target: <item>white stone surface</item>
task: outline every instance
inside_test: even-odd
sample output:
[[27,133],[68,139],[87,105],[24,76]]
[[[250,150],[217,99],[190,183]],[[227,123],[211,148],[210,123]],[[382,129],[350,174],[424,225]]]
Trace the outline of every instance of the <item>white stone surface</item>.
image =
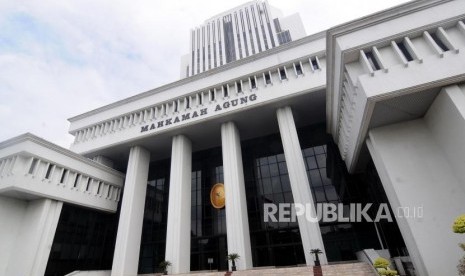
[[[305,167],[301,148],[291,108],[289,107],[284,107],[277,110],[277,117],[289,176],[294,203],[299,204],[308,204],[314,206],[311,190]],[[314,261],[310,251],[317,248],[321,249],[323,253],[320,257],[320,261],[322,265],[327,264],[327,259],[319,225],[318,222],[312,222],[307,220],[305,216],[297,216],[300,233],[302,240],[303,248],[307,265],[314,265]],[[316,211],[313,207],[312,217],[316,218]]]
[[2,250],[2,254],[7,258],[0,260],[0,275],[21,275],[40,276],[44,275],[49,255],[63,203],[54,200],[46,199],[39,199],[27,202],[6,198],[0,197],[0,204],[2,212],[0,212],[0,222],[9,224],[3,225],[8,232],[1,232]]
[[192,148],[190,140],[186,137],[182,135],[173,136],[172,145],[171,166],[169,190],[168,215],[167,227],[166,246],[165,260],[170,261],[173,265],[167,269],[174,274],[190,272],[190,247],[191,243],[190,239],[191,233],[191,183],[192,161]]
[[133,146],[130,151],[123,197],[114,254],[112,270],[111,276],[137,276],[143,222],[144,210],[150,159],[150,153],[142,147]]
[[[464,213],[465,187],[451,165],[451,159],[435,138],[437,135],[444,141],[449,133],[437,133],[440,128],[433,122],[433,127],[422,119],[407,122],[374,129],[369,132],[369,139],[367,143],[393,211],[397,214],[399,207],[423,207],[423,218],[413,218],[397,217],[396,219],[418,275],[432,276],[439,275],[457,275],[456,265],[464,252],[458,247],[458,243],[463,241],[459,235],[453,233],[451,227],[454,219],[459,215]],[[429,115],[438,118],[427,120],[436,120],[444,114]],[[458,151],[463,145],[451,145],[451,147],[457,146]],[[442,105],[443,103],[438,102],[433,105]],[[461,124],[465,123],[462,118]],[[463,157],[459,161],[463,162]]]
[[245,187],[239,131],[233,122],[222,123],[221,130],[223,165],[224,174],[226,219],[227,234],[228,254],[237,253],[240,257],[236,264],[238,270],[249,269],[253,267],[250,240]]
[[27,200],[41,198],[48,198],[108,212],[116,212],[124,179],[124,174],[81,156],[66,149],[60,147],[31,134],[24,134],[0,143],[0,194]]

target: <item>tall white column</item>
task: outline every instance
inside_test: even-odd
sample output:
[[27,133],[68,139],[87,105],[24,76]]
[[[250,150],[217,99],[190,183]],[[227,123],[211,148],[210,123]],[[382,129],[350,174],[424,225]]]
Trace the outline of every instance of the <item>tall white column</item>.
[[10,256],[5,275],[26,275],[37,276],[44,275],[57,226],[63,204],[62,202],[49,199],[38,199],[29,202],[25,209],[22,222],[19,227],[17,233],[11,233],[16,237],[15,247]]
[[192,149],[190,140],[186,137],[182,135],[173,137],[172,144],[170,183],[168,209],[167,232],[166,243],[165,260],[172,262],[171,273],[175,274],[182,273],[188,273],[190,270],[190,258],[191,204],[191,184],[192,162]]
[[115,250],[111,275],[114,276],[136,276],[138,271],[138,266],[143,220],[146,192],[149,168],[150,154],[147,150],[139,146],[133,146],[130,151],[124,189],[124,194],[122,202]]
[[[299,204],[310,204],[314,212],[311,217],[315,217],[314,203],[304,163],[303,157],[291,108],[289,107],[284,107],[277,110],[277,117],[287,166],[290,180],[294,203]],[[318,248],[325,252],[324,246],[318,222],[312,222],[306,219],[306,216],[297,216],[305,256],[307,265],[314,265],[313,257],[310,253],[311,249]],[[327,264],[326,254],[322,254],[320,257],[321,264]]]
[[238,129],[233,122],[228,122],[221,125],[223,168],[224,172],[226,220],[227,232],[228,254],[235,253],[239,254],[240,258],[236,265],[239,271],[253,267],[252,260],[247,209],[245,187],[242,159],[240,140]]

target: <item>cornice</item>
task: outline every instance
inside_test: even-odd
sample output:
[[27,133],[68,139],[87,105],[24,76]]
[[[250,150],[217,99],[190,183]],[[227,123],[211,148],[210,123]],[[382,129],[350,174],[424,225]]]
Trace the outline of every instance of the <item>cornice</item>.
[[118,177],[124,178],[125,174],[111,168],[89,159],[69,150],[52,143],[29,132],[18,136],[11,138],[0,143],[0,149],[6,148],[15,145],[25,142],[29,141],[64,155],[71,158],[102,170],[106,172],[114,175]]
[[170,89],[184,85],[194,81],[208,77],[248,63],[252,63],[262,58],[288,50],[293,48],[325,37],[326,31],[307,36],[298,40],[270,49],[243,59],[238,60],[193,76],[176,81],[142,93],[137,94],[101,107],[76,116],[69,118],[68,121],[73,122],[99,113],[146,97],[169,90]]
[[[336,85],[338,86],[337,90],[339,91],[342,79],[341,77],[339,84],[334,84],[332,80],[334,80],[334,75],[343,75],[343,64],[335,64],[335,51],[336,39],[341,36],[378,24],[388,21],[422,10],[448,2],[455,1],[453,0],[415,0],[404,4],[398,5],[388,9],[360,18],[341,24],[329,29],[326,34],[327,56],[327,100],[326,104],[327,110],[327,131],[331,134],[333,126],[333,117],[332,106],[337,96],[337,100],[340,101],[340,93],[336,93],[334,90]],[[345,49],[341,52],[346,52],[354,49]],[[343,58],[341,58],[341,62],[343,62]]]

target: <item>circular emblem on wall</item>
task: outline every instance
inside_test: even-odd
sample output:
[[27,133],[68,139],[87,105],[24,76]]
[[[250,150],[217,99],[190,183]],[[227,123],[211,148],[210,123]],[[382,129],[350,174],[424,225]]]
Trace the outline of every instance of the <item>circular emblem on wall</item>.
[[214,208],[219,209],[223,208],[225,205],[225,193],[224,184],[222,183],[216,183],[211,189],[210,195],[211,203]]

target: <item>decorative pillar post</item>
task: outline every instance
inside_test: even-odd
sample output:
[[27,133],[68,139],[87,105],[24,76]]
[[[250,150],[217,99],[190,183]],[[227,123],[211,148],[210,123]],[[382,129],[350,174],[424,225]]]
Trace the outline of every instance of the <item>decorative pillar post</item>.
[[150,152],[139,146],[133,146],[130,151],[124,189],[124,194],[121,206],[121,210],[115,247],[111,276],[136,276],[138,273],[138,268],[141,238],[148,176],[150,159]]
[[252,259],[247,209],[244,176],[239,132],[237,128],[233,122],[228,122],[221,125],[222,148],[223,166],[224,173],[226,220],[227,232],[228,254],[237,253],[240,257],[236,267],[240,270],[248,269],[253,266]]
[[190,140],[183,135],[173,136],[172,145],[171,166],[168,211],[167,230],[165,260],[172,262],[171,274],[188,273],[190,270],[190,248],[191,242],[190,238],[191,224],[191,185],[192,163],[192,149]]
[[[303,157],[291,108],[287,106],[277,110],[277,118],[285,156],[294,202],[296,204],[310,204],[313,211],[312,216],[314,219],[316,217],[314,207],[314,203],[304,163]],[[324,246],[318,222],[312,222],[306,219],[306,215],[302,216],[297,216],[305,257],[307,265],[314,265],[314,261],[310,251],[314,249],[318,248],[325,252]],[[322,264],[327,264],[326,254],[322,254],[320,260]]]

